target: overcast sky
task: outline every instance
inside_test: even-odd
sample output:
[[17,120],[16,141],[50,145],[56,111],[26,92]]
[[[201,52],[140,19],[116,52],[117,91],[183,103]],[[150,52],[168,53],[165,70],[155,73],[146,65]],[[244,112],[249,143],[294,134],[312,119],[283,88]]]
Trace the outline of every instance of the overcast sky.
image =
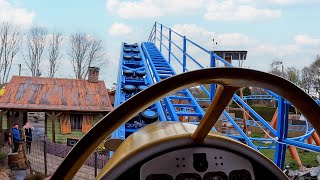
[[[157,21],[197,42],[207,48],[211,48],[212,38],[215,38],[218,44],[215,48],[219,50],[248,50],[248,56],[244,66],[260,70],[268,71],[270,63],[276,59],[283,61],[284,66],[293,66],[300,69],[308,65],[314,60],[320,49],[320,27],[319,23],[320,15],[320,1],[316,0],[189,0],[136,0],[132,1],[126,0],[50,0],[0,0],[0,21],[9,21],[21,25],[26,29],[34,24],[47,27],[49,32],[60,31],[66,36],[75,32],[85,32],[93,34],[102,39],[108,52],[109,65],[103,68],[101,76],[108,86],[116,82],[118,62],[121,42],[143,42],[147,40],[153,24]],[[67,55],[64,53],[63,66],[58,73],[58,76],[72,78],[73,74]],[[16,64],[23,62],[19,57],[15,63]],[[23,73],[28,74],[25,68]],[[17,69],[15,64],[13,71]]]

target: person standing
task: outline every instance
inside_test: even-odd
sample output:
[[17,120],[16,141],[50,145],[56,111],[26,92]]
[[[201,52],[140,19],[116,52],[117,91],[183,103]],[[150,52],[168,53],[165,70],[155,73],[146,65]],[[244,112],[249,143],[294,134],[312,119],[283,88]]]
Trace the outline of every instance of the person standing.
[[34,129],[32,125],[28,122],[23,126],[23,131],[25,136],[24,139],[25,137],[26,147],[26,151],[27,153],[31,153],[31,149],[32,137],[32,132]]
[[13,152],[18,152],[19,146],[20,141],[21,143],[21,137],[20,132],[18,126],[18,125],[19,124],[15,123],[11,130],[12,137],[13,147]]

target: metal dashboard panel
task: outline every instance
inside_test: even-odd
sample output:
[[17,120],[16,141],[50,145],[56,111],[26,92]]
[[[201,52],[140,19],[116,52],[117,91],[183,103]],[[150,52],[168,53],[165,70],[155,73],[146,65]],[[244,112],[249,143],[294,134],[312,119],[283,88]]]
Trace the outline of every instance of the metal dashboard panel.
[[[208,172],[224,172],[228,177],[231,171],[238,170],[243,170],[250,173],[252,180],[255,179],[252,165],[250,161],[236,154],[224,150],[205,147],[195,147],[193,148],[189,148],[177,150],[161,155],[147,162],[141,167],[140,172],[140,180],[146,180],[149,175],[153,174],[157,175],[161,174],[165,174],[170,175],[173,179],[177,179],[178,176],[184,173],[193,174],[197,174],[201,176],[201,180]],[[205,171],[201,172],[195,170],[193,163],[194,163],[194,154],[205,154],[208,163],[208,167]]]

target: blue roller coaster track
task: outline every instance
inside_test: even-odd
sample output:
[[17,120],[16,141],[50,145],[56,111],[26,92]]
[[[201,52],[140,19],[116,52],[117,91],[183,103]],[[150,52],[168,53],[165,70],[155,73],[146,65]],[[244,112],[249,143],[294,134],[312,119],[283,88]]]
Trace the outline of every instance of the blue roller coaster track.
[[[159,23],[155,22],[147,42],[142,42],[141,45],[136,43],[133,44],[123,43],[121,49],[119,64],[117,86],[115,98],[115,108],[135,94],[153,84],[177,74],[177,72],[186,72],[192,69],[199,69],[207,67],[217,67],[218,61],[227,67],[233,67],[233,65],[215,54],[214,51],[210,51],[184,36],[165,26]],[[248,126],[254,126],[262,128],[266,132],[268,131],[269,138],[255,138],[247,136],[244,132],[238,118],[232,118],[225,110],[223,113],[224,117],[231,123],[238,133],[237,134],[225,134],[228,136],[238,140],[244,141],[254,149],[275,149],[274,160],[275,164],[282,169],[284,168],[285,156],[286,150],[289,145],[318,152],[320,152],[320,147],[312,144],[304,143],[314,133],[314,129],[307,123],[303,126],[288,124],[288,115],[290,103],[278,95],[266,89],[267,95],[252,95],[241,98],[234,93],[233,100],[240,106],[249,112],[251,119],[246,122]],[[162,121],[181,121],[189,123],[198,124],[205,113],[198,102],[209,102],[213,99],[215,92],[215,85],[211,83],[209,91],[202,84],[200,87],[206,94],[208,98],[195,98],[188,89],[184,89],[161,100],[144,110],[127,123],[123,125],[112,134],[112,138],[117,138],[124,139],[142,127],[157,120]],[[278,105],[278,115],[277,128],[275,129],[245,102],[249,100],[258,100],[256,99],[275,100]],[[191,55],[191,50],[195,49],[209,56],[204,62],[203,57],[197,58]],[[303,132],[303,135],[296,137],[288,137],[288,131],[298,131]]]

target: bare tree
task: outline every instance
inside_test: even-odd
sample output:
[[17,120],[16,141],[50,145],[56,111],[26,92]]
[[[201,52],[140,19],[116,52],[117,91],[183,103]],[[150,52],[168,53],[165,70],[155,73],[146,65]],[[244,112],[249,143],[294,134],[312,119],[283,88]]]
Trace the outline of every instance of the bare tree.
[[[279,76],[284,77],[283,64],[283,62],[278,60],[273,61],[270,65],[270,68],[269,73],[271,73]],[[279,65],[281,65],[281,70],[279,66]]]
[[74,71],[76,79],[85,79],[88,73],[88,68],[91,66],[101,67],[104,63],[104,53],[103,49],[102,42],[101,40],[98,40],[94,37],[87,34],[80,33],[76,33],[71,35],[70,39],[71,51],[68,53],[71,58],[71,62],[73,66]]
[[312,86],[313,82],[312,84],[313,75],[311,70],[310,67],[304,67],[301,72],[302,72],[301,75],[301,81],[300,85],[302,89],[303,89],[309,94],[311,90]]
[[13,25],[6,22],[3,22],[0,26],[0,78],[0,84],[7,82],[13,61],[20,48],[22,40],[21,32],[19,26]]
[[314,89],[318,95],[319,100],[320,98],[320,56],[317,56],[316,60],[311,64],[310,68],[312,73],[312,78],[313,76],[312,80]]
[[56,72],[57,71],[60,64],[61,63],[57,61],[61,58],[61,52],[60,54],[62,39],[62,34],[60,33],[54,33],[50,35],[49,39],[48,50],[49,66],[49,70],[48,77],[49,77],[53,78]]
[[42,60],[45,47],[46,44],[47,32],[46,28],[38,26],[35,26],[31,28],[29,33],[27,37],[27,56],[23,55],[26,63],[31,72],[32,76],[39,76],[41,75],[40,66]]

